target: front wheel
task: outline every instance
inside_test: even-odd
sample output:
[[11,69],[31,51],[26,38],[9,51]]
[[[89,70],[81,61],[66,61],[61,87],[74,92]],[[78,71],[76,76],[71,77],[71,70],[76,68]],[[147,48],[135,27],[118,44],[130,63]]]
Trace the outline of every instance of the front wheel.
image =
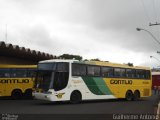
[[70,99],[70,102],[74,104],[78,103],[82,100],[82,96],[80,92],[79,91],[76,91],[72,92]]

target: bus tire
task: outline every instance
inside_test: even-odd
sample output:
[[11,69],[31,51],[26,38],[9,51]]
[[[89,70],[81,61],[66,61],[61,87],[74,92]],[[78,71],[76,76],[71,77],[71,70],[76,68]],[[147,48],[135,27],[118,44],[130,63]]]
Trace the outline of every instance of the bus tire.
[[140,98],[140,93],[137,89],[135,92],[134,90],[134,100],[139,100]]
[[22,96],[22,91],[18,89],[14,90],[13,89],[11,96],[13,99],[18,100],[16,99],[21,99],[23,95]]
[[32,89],[27,89],[24,94],[24,98],[28,99],[32,99]]
[[71,94],[70,98],[70,102],[74,104],[78,103],[82,100],[82,96],[80,92],[78,91],[73,91]]
[[127,101],[129,101],[133,100],[133,94],[131,90],[128,90],[126,93],[125,97]]

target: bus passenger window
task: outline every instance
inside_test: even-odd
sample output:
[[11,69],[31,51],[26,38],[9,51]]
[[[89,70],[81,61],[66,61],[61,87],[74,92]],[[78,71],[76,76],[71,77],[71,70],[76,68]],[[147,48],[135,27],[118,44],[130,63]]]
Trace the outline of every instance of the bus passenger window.
[[23,77],[21,78],[26,77],[27,77],[27,70],[26,69],[22,69],[18,68],[19,69],[11,69],[11,77]]
[[100,67],[99,66],[95,66],[89,65],[87,68],[87,72],[89,76],[100,76]]
[[150,72],[151,71],[147,70],[145,72],[145,77],[146,79],[150,79],[150,75],[151,77],[150,73]]
[[85,76],[86,74],[86,65],[73,63],[72,66],[72,76]]
[[35,77],[36,75],[36,70],[32,69],[27,69],[27,77]]
[[113,68],[109,67],[101,67],[102,75],[104,77],[113,77]]
[[57,71],[62,72],[69,72],[69,64],[67,63],[58,63],[57,66]]
[[139,78],[144,79],[145,77],[145,71],[143,70],[136,70],[136,77]]
[[3,68],[5,69],[0,69],[0,76],[1,78],[5,77],[7,77],[5,78],[10,77],[10,70],[8,69]]
[[126,69],[126,77],[131,78],[135,78],[135,70],[133,69]]
[[121,68],[114,68],[114,76],[117,77],[126,77],[125,69]]

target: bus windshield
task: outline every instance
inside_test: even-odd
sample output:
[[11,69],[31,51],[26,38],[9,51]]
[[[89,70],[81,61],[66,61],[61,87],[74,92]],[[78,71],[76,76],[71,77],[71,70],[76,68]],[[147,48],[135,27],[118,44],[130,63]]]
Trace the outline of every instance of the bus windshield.
[[45,63],[41,64],[38,64],[38,69],[36,77],[36,86],[34,87],[42,89],[44,91],[48,91],[50,89],[54,89],[56,91],[60,90],[66,87],[67,83],[68,83],[69,71],[69,63]]

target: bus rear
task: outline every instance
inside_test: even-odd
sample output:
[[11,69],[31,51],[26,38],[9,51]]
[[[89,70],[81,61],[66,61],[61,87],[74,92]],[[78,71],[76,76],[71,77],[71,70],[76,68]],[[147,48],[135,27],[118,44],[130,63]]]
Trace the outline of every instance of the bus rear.
[[34,83],[34,77],[37,65],[0,65],[0,96],[3,97],[8,96],[12,96],[13,99],[19,99],[23,97],[28,98],[32,97],[32,90]]

